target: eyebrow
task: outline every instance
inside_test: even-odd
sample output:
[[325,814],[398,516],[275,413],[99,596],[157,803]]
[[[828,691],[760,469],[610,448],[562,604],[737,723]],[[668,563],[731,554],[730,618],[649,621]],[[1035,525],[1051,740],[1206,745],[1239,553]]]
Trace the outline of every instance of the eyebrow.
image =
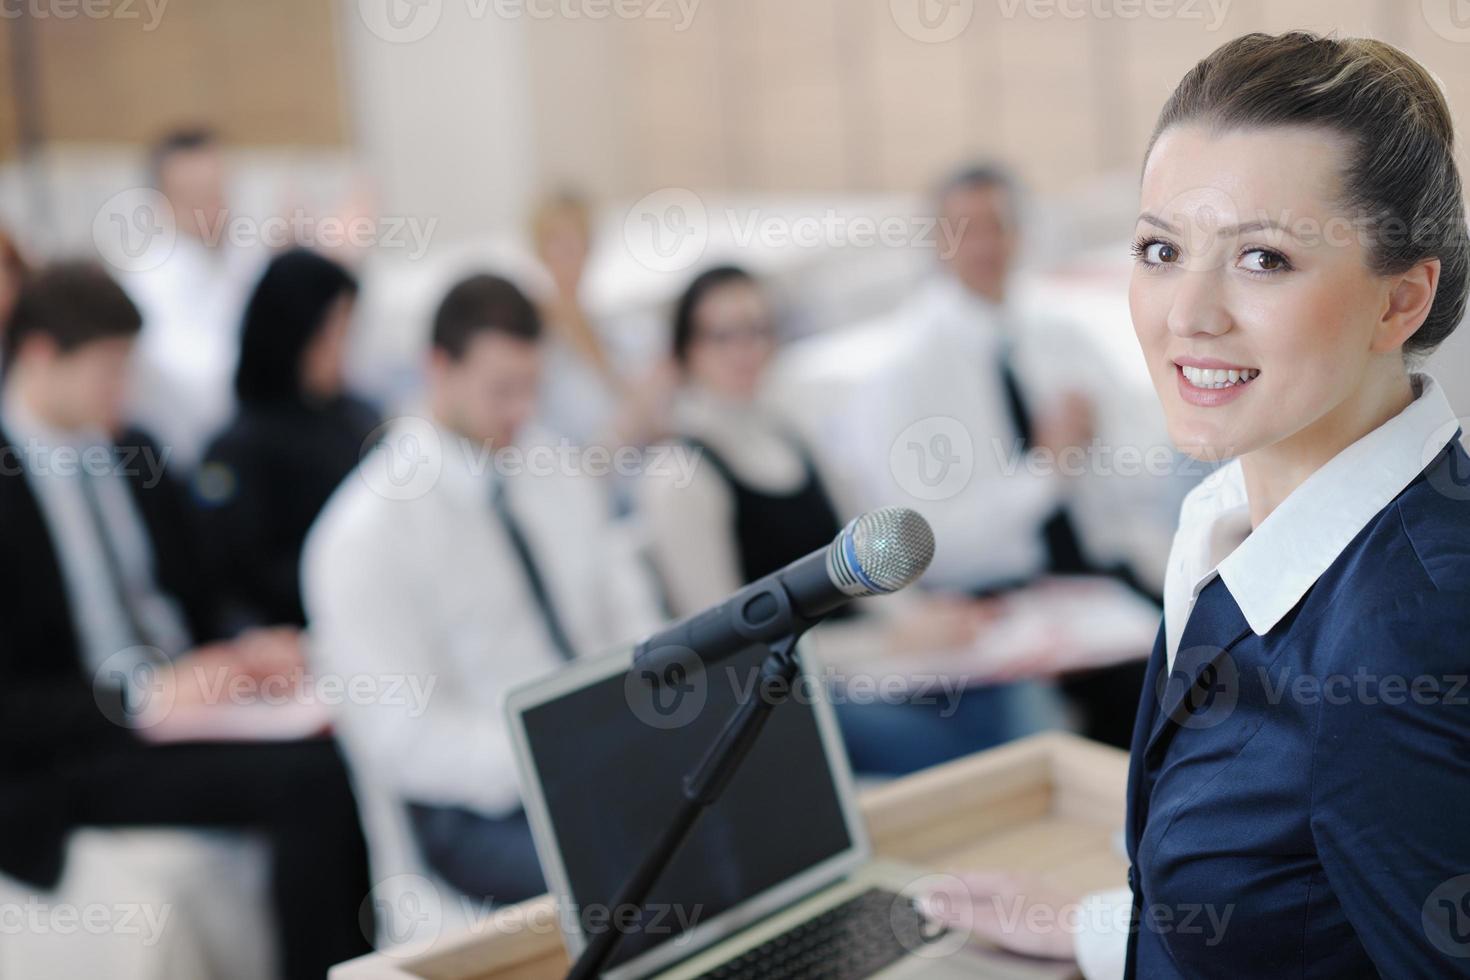
[[[1299,237],[1288,228],[1274,221],[1267,219],[1259,219],[1217,229],[1217,237],[1228,237],[1239,234],[1268,229],[1276,230],[1295,238]],[[1180,234],[1179,230],[1161,218],[1149,212],[1143,212],[1139,215],[1138,220],[1158,227],[1172,234]]]

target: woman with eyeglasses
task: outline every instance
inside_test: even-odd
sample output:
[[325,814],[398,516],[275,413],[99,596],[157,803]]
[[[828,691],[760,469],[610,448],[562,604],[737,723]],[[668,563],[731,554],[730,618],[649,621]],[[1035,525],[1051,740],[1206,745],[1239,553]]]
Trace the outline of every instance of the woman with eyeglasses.
[[[678,449],[691,454],[692,468],[671,467],[642,481],[640,509],[672,613],[680,617],[710,606],[746,584],[830,544],[842,523],[811,447],[764,401],[763,386],[778,345],[772,308],[757,280],[740,267],[720,266],[701,273],[688,286],[675,307],[672,349],[683,378],[672,412]],[[854,769],[883,776],[909,772],[1062,723],[1059,703],[1050,690],[1030,682],[971,688],[944,698],[928,689],[890,700],[844,695],[840,681],[854,673],[903,675],[902,655],[960,649],[970,644],[993,615],[985,604],[969,598],[922,594],[912,590],[866,607],[861,603],[811,631],[808,647],[817,657],[808,667],[829,666],[837,682],[837,713]]]

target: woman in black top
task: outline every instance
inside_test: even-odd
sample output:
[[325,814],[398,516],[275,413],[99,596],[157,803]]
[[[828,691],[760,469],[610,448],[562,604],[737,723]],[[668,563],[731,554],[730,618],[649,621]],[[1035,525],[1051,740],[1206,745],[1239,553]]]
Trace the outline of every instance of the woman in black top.
[[[676,305],[672,350],[684,379],[674,405],[673,426],[684,463],[647,476],[641,502],[655,560],[674,615],[688,615],[717,602],[741,586],[832,542],[842,520],[805,442],[762,403],[759,392],[777,347],[771,309],[757,282],[742,269],[724,265],[696,276]],[[1058,720],[1054,703],[1036,685],[1018,684],[955,692],[914,691],[894,701],[848,693],[841,679],[872,676],[873,669],[902,676],[903,664],[879,668],[889,656],[960,648],[974,641],[988,614],[972,599],[911,592],[884,600],[871,613],[824,624],[810,634],[810,650],[835,673],[838,715],[855,769],[877,773],[907,772],[991,745]]]
[[331,260],[302,249],[276,256],[256,286],[245,312],[235,384],[238,406],[236,417],[210,446],[193,482],[210,542],[212,564],[226,624],[236,627],[276,624],[305,625],[297,578],[301,545],[315,517],[342,479],[352,470],[379,420],[374,409],[345,391],[343,364],[357,284],[351,274]]

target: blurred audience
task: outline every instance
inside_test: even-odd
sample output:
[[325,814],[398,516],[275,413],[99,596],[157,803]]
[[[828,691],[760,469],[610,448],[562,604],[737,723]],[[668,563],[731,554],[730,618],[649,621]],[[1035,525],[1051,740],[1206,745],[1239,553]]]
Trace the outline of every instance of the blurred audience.
[[233,410],[231,381],[239,348],[240,311],[265,259],[264,249],[235,244],[228,228],[227,167],[220,138],[207,128],[186,128],[164,135],[150,150],[148,168],[152,185],[168,203],[165,215],[143,215],[152,228],[145,250],[121,282],[144,314],[144,330],[139,339],[129,416],[160,439],[181,471],[193,469],[207,441],[229,420]]
[[551,291],[539,301],[546,333],[540,417],[554,431],[580,446],[643,446],[663,433],[674,376],[671,366],[663,362],[650,367],[631,363],[603,334],[586,309],[581,291],[592,242],[591,210],[583,197],[564,191],[542,200],[532,218],[532,236],[536,256],[550,277]]
[[[1021,193],[1015,177],[997,164],[982,164],[961,169],[941,186],[935,198],[942,241],[952,242],[935,274],[894,317],[907,342],[864,390],[853,411],[864,482],[876,501],[908,503],[928,518],[940,543],[927,582],[982,595],[1000,595],[1025,586],[1044,574],[1098,573],[1067,508],[1071,477],[1055,463],[1061,454],[1084,449],[1093,439],[1093,406],[1080,389],[1058,388],[1058,365],[1079,343],[1061,323],[1017,299],[1011,282],[1021,241]],[[1130,664],[1070,678],[1065,684],[1089,735],[1126,746],[1143,665]]]
[[653,589],[623,534],[612,524],[605,485],[559,462],[547,467],[528,458],[555,438],[530,422],[542,378],[542,328],[537,310],[515,286],[493,275],[475,275],[453,286],[434,315],[424,418],[400,417],[328,505],[308,541],[302,569],[315,656],[339,673],[432,679],[432,696],[419,705],[386,699],[345,706],[338,724],[361,784],[382,787],[399,814],[406,808],[412,833],[431,869],[467,894],[499,903],[519,901],[544,891],[500,704],[507,690],[575,659],[639,637],[659,623]]
[[[942,241],[953,241],[953,248],[941,252],[941,268],[893,318],[906,339],[902,349],[863,390],[857,406],[867,457],[862,476],[874,498],[887,502],[909,498],[934,527],[940,546],[927,581],[967,590],[995,590],[1022,584],[1049,568],[1074,570],[1084,563],[1065,508],[1066,481],[1056,473],[1027,466],[1026,450],[1034,447],[1055,452],[1086,444],[1092,437],[1090,406],[1069,392],[1028,389],[1025,369],[1048,354],[1049,326],[1013,302],[1010,279],[1020,243],[1018,188],[1010,175],[996,165],[982,165],[962,170],[942,186],[936,199]],[[904,477],[935,480],[933,500],[915,498]],[[911,451],[895,467],[890,460],[895,440],[917,422],[920,430],[908,430]],[[972,464],[970,479],[950,493],[937,480]],[[944,418],[960,425],[968,446],[932,424]]]
[[297,249],[280,254],[269,264],[245,308],[234,386],[238,408],[235,418],[209,447],[194,480],[194,495],[211,541],[218,598],[231,625],[242,627],[285,623],[304,626],[298,571],[302,544],[314,519],[343,478],[352,470],[379,420],[374,409],[345,390],[344,365],[358,282],[340,265],[313,252]]
[[283,977],[320,979],[329,965],[368,949],[357,915],[368,886],[364,843],[344,767],[329,739],[188,744],[202,713],[216,717],[233,709],[237,681],[258,683],[300,672],[296,641],[292,631],[257,631],[221,641],[199,548],[181,491],[164,466],[165,453],[146,434],[121,426],[131,353],[142,323],[138,309],[102,270],[87,264],[60,264],[40,271],[24,283],[5,336],[5,369],[0,422],[0,552],[19,559],[0,564],[0,717],[7,733],[0,759],[0,870],[39,887],[53,887],[62,875],[69,832],[80,826],[183,826],[261,831],[271,843],[271,892],[280,933]]
[[[812,453],[794,431],[760,402],[761,385],[777,348],[772,311],[756,280],[739,267],[721,266],[698,275],[680,297],[674,313],[673,352],[684,379],[674,404],[673,423],[680,444],[698,454],[696,466],[649,474],[642,486],[640,513],[649,530],[654,558],[675,615],[689,615],[717,602],[740,587],[832,542],[841,525]],[[961,695],[958,704],[926,704],[917,697],[895,703],[839,703],[839,714],[854,767],[862,772],[901,773],[941,762],[1059,722],[1054,712],[1046,712],[1046,695],[1023,684],[1015,688],[978,689]],[[808,645],[824,663],[839,670],[873,667],[892,654],[958,650],[972,643],[989,616],[984,604],[965,598],[905,593],[869,605],[864,616],[834,617],[811,634]]]

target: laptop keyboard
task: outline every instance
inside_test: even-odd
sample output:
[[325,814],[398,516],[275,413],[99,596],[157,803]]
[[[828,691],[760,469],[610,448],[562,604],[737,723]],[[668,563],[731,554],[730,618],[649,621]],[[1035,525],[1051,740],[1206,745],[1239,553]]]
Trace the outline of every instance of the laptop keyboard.
[[885,889],[871,888],[702,975],[701,980],[816,980],[858,980],[873,975],[942,935],[942,929],[927,922],[909,899]]

